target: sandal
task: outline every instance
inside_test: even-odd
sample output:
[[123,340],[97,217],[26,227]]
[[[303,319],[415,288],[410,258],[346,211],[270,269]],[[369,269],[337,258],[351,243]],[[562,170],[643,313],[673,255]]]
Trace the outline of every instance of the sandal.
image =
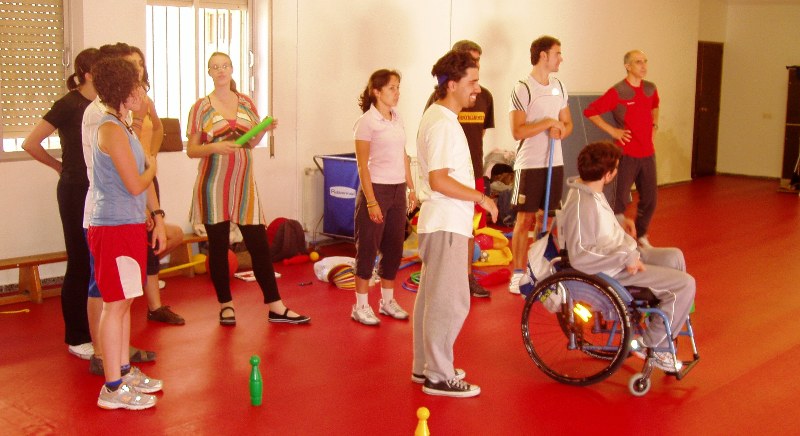
[[280,323],[301,324],[310,322],[310,317],[303,315],[298,314],[298,316],[288,316],[289,308],[286,308],[283,314],[278,314],[269,310],[268,317],[268,321],[274,323]]
[[[235,312],[235,308],[228,306],[221,308],[219,316],[219,321],[220,325],[227,326],[232,326],[236,325]],[[234,314],[230,316],[223,316],[223,314],[226,310],[230,310]]]
[[133,346],[129,346],[130,360],[131,363],[136,363],[151,362],[156,360],[156,352],[139,349]]

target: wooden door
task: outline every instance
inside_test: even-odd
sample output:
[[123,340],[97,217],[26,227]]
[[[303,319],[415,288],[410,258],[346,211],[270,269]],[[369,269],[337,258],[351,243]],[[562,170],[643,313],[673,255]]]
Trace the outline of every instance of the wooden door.
[[787,108],[784,149],[781,179],[791,179],[795,171],[795,167],[798,161],[798,154],[800,154],[800,66],[787,66],[789,72],[788,83]]
[[691,177],[695,178],[717,174],[716,173],[721,84],[723,44],[721,43],[699,41],[698,46],[696,88]]

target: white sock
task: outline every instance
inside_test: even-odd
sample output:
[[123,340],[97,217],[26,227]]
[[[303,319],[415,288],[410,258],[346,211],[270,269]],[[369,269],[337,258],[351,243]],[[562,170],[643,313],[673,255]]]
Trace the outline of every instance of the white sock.
[[385,288],[381,287],[381,292],[384,303],[386,303],[390,302],[393,298],[393,288]]
[[358,308],[368,306],[368,294],[364,294],[356,293],[357,304],[356,302],[356,304]]

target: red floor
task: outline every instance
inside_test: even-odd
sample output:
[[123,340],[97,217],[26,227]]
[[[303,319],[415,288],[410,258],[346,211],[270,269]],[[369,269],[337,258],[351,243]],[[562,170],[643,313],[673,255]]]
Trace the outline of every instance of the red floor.
[[[354,294],[315,280],[310,264],[278,267],[282,296],[290,306],[314,317],[310,326],[268,325],[256,284],[234,281],[238,326],[224,329],[217,324],[218,308],[208,276],[170,279],[161,297],[188,321],[182,328],[147,323],[145,301],[135,301],[133,311],[134,344],[158,351],[158,361],[141,368],[166,382],[156,408],[138,412],[101,410],[94,404],[103,379],[88,374],[88,363],[69,355],[63,342],[59,299],[49,298],[42,305],[26,304],[0,306],[0,312],[30,308],[30,313],[0,314],[0,434],[155,434],[412,435],[417,424],[416,409],[423,405],[430,409],[429,429],[433,435],[598,434],[796,434],[800,419],[792,402],[800,385],[800,294],[795,283],[800,273],[798,216],[800,198],[776,193],[777,181],[717,176],[659,190],[659,205],[649,238],[657,245],[677,245],[684,249],[690,271],[699,283],[694,323],[702,362],[682,381],[655,374],[650,392],[640,399],[627,392],[627,379],[641,368],[640,360],[631,359],[609,380],[584,388],[561,385],[547,378],[532,364],[523,347],[519,328],[522,301],[498,286],[489,301],[473,300],[472,311],[456,344],[457,365],[468,372],[468,380],[483,387],[481,396],[469,400],[429,397],[410,381],[411,331],[409,322],[386,320],[377,328],[364,327],[348,319]],[[248,390],[249,358],[253,354],[261,355],[265,394],[263,407],[250,407]],[[396,299],[410,311],[415,295],[398,288]],[[417,267],[403,270],[402,280]],[[297,286],[311,279],[312,286]]]

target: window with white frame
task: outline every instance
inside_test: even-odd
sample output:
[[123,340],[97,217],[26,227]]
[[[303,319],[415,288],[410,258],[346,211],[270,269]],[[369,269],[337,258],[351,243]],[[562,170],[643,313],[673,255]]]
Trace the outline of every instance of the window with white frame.
[[[62,0],[10,1],[0,0],[0,51],[0,134],[2,141],[0,160],[7,159],[21,151],[22,142],[56,100],[66,93],[66,77],[71,55],[65,51],[64,5]],[[42,143],[44,147],[50,149],[60,149],[59,136],[53,135]]]
[[213,52],[223,52],[229,55],[233,64],[233,77],[239,91],[252,96],[252,82],[251,29],[247,0],[181,1],[171,0],[149,0],[147,7],[147,65],[151,87],[149,94],[155,104],[159,116],[163,118],[176,118],[181,121],[182,136],[186,129],[185,123],[191,106],[200,98],[213,91],[213,82],[207,73],[207,60]]

